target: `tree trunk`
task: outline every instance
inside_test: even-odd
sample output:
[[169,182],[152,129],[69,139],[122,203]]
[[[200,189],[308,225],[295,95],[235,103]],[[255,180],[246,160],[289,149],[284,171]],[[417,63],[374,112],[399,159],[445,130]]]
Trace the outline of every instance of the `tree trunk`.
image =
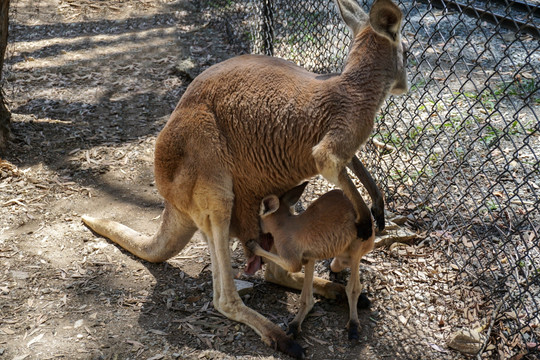
[[[7,45],[9,16],[9,8],[10,0],[0,0],[0,85],[2,78],[2,72],[4,61],[4,57]],[[0,149],[7,147],[7,142],[10,136],[10,125],[11,115],[5,104],[4,95],[3,91],[0,87]]]

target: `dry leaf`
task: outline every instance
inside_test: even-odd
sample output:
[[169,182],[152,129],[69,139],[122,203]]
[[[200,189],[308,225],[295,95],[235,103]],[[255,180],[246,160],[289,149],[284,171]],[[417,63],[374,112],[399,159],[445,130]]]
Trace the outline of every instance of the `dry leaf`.
[[12,330],[8,328],[0,328],[0,331],[4,332],[7,335],[12,335],[16,333]]
[[148,360],[159,360],[164,358],[165,356],[161,354],[158,354],[152,357],[147,359]]
[[473,355],[477,354],[483,345],[484,337],[474,330],[467,329],[463,329],[458,331],[453,334],[447,344],[451,348],[456,350],[462,353],[467,354]]
[[191,296],[185,299],[187,300],[184,301],[192,303],[199,301],[201,298],[201,296],[199,295],[195,296]]
[[141,343],[136,341],[130,340],[126,340],[126,344],[127,343],[134,346],[133,347],[132,351],[138,351],[140,349],[144,348],[144,345]]
[[157,335],[167,336],[169,334],[165,332],[160,330],[155,329],[151,329],[150,331],[149,329],[149,332]]
[[409,320],[402,315],[399,315],[398,318],[400,322],[404,325],[406,325],[406,324],[408,321]]
[[23,355],[17,356],[12,359],[13,360],[23,360],[27,358],[27,357],[31,355],[29,354],[25,354]]
[[29,347],[33,344],[39,342],[43,338],[44,334],[44,333],[41,334],[35,337],[27,343],[27,347]]
[[432,347],[435,350],[439,352],[448,353],[448,351],[435,344],[429,344],[431,348]]

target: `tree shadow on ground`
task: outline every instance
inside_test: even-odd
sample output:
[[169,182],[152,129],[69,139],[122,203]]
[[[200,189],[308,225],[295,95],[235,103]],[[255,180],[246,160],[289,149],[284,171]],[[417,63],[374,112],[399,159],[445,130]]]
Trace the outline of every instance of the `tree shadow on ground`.
[[[72,158],[86,151],[102,147],[119,148],[154,138],[159,132],[189,82],[174,70],[176,62],[193,55],[189,52],[189,45],[196,43],[202,20],[193,15],[177,18],[175,12],[183,10],[182,3],[162,7],[162,12],[149,16],[132,17],[118,21],[101,20],[39,25],[18,24],[16,16],[13,21],[11,37],[15,51],[7,59],[11,80],[16,80],[18,86],[10,91],[14,139],[2,157],[20,167],[42,164],[51,170],[84,186],[92,186],[116,196],[123,186],[110,187],[102,178],[108,170],[98,164],[89,170]],[[29,46],[22,43],[41,40],[38,46]],[[202,68],[211,64],[211,59],[197,65]],[[185,24],[190,29],[183,31],[176,26]],[[151,167],[151,156],[146,156],[149,160],[147,167]],[[163,45],[164,41],[178,46]],[[211,52],[213,42],[206,51]],[[201,41],[207,42],[207,38],[201,37]],[[137,202],[136,194],[132,199]]]
[[[258,335],[246,325],[237,323],[224,317],[212,307],[212,280],[210,267],[204,267],[197,277],[186,277],[177,266],[144,264],[156,279],[156,284],[143,308],[139,321],[140,325],[148,331],[152,329],[166,329],[168,343],[175,348],[186,346],[196,349],[211,350],[238,356],[273,356],[280,359],[290,358],[264,345]],[[371,312],[367,310],[359,310],[361,343],[352,345],[348,340],[345,326],[348,316],[348,306],[346,300],[334,300],[320,299],[304,322],[303,331],[296,340],[305,347],[313,359],[332,358],[334,343],[343,351],[350,351],[353,358],[362,351],[372,338],[373,334],[368,324]],[[256,282],[253,292],[243,299],[247,306],[257,311],[285,330],[289,321],[296,315],[291,309],[291,290],[294,298],[299,299],[299,292],[268,283],[259,278],[251,280]],[[340,322],[340,327],[337,332],[324,336],[325,329]],[[171,327],[171,315],[175,318]],[[332,338],[337,334],[340,339]]]

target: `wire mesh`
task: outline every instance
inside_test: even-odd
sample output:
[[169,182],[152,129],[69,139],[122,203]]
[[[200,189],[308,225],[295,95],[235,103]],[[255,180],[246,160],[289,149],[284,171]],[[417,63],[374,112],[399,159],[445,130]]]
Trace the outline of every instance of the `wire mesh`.
[[[491,342],[498,354],[508,354],[517,358],[525,353],[538,357],[540,338],[539,322],[540,314],[540,204],[538,194],[540,183],[540,121],[540,73],[539,35],[540,13],[538,0],[522,1],[500,0],[425,1],[401,0],[397,2],[404,13],[403,36],[410,48],[409,67],[410,92],[404,96],[389,98],[378,117],[372,139],[361,157],[384,191],[388,208],[409,216],[416,228],[430,235],[432,246],[442,249],[450,261],[461,273],[461,283],[481,291],[487,305],[493,318]],[[232,43],[238,40],[238,49],[286,58],[316,72],[339,72],[346,58],[351,39],[347,28],[343,25],[331,0],[215,0],[215,5],[223,10],[225,28]],[[244,38],[250,44],[249,50],[243,48]],[[372,1],[360,4],[367,10]]]
[[[462,275],[462,280],[481,290],[486,300],[500,310],[492,313],[492,337],[499,354],[538,354],[540,339],[538,324],[540,313],[540,251],[538,245],[540,217],[540,204],[537,192],[540,185],[539,155],[540,70],[539,37],[540,11],[538,1],[417,1],[404,0],[397,2],[404,12],[403,37],[410,45],[409,68],[410,91],[406,96],[388,98],[378,118],[372,140],[362,158],[384,190],[388,206],[395,211],[408,214],[418,228],[431,234],[433,245],[443,249]],[[333,72],[341,70],[350,42],[349,31],[342,23],[331,0],[292,1],[288,0],[250,0],[252,23],[251,51],[286,58],[315,72]],[[372,2],[364,2],[360,4],[367,10]]]

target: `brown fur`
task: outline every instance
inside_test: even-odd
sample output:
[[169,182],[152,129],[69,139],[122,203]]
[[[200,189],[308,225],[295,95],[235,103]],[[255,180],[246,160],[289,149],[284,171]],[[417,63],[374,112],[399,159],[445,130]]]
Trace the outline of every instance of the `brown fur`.
[[[354,41],[342,75],[327,77],[313,74],[285,60],[255,55],[240,56],[215,65],[201,74],[190,84],[157,140],[155,154],[155,175],[157,188],[166,201],[160,229],[154,237],[146,237],[118,223],[86,216],[82,220],[98,233],[108,237],[130,252],[149,261],[165,261],[180,251],[198,228],[207,239],[213,267],[214,307],[229,318],[248,324],[270,345],[277,344],[280,350],[301,358],[304,353],[297,343],[286,341],[282,330],[261,315],[245,306],[236,292],[230,270],[229,237],[236,236],[244,243],[259,236],[257,209],[260,201],[267,194],[281,194],[305,179],[319,173],[339,186],[352,202],[364,239],[369,239],[373,233],[369,210],[348,175],[345,168],[372,131],[375,114],[390,91],[401,92],[406,91],[406,79],[399,30],[402,12],[389,0],[376,0],[371,9],[381,15],[371,18],[369,23],[363,23],[368,17],[353,0],[337,0],[344,17],[354,33]],[[268,278],[290,286],[301,286],[301,279],[275,269]],[[318,291],[334,296],[342,288],[321,280],[315,280]],[[389,23],[387,13],[393,14],[398,23]]]
[[359,264],[362,257],[374,248],[374,235],[366,241],[357,238],[356,232],[354,207],[341,190],[333,190],[323,195],[314,202],[300,215],[294,215],[290,210],[300,197],[308,182],[294,188],[279,198],[275,195],[269,195],[262,200],[260,214],[261,228],[263,233],[271,234],[274,240],[272,253],[263,249],[254,241],[248,242],[248,247],[256,254],[269,260],[290,272],[299,272],[305,263],[305,278],[302,290],[299,310],[295,318],[289,325],[290,332],[297,334],[305,317],[314,305],[311,280],[313,279],[314,264],[315,260],[335,257],[331,265],[331,270],[337,272],[350,265],[351,270],[351,276],[346,288],[350,311],[350,316],[348,325],[350,338],[357,336],[358,319],[357,308],[358,298],[362,289],[359,279]]

